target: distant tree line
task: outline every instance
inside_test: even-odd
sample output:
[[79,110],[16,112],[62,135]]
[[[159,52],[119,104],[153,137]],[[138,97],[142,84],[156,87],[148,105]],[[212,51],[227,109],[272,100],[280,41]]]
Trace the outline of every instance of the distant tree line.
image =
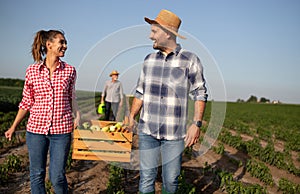
[[252,95],[246,100],[246,101],[242,99],[237,99],[237,102],[241,102],[256,103],[269,103],[271,102],[270,99],[268,99],[264,97],[261,97],[259,100],[256,96]]
[[24,85],[24,80],[19,79],[7,78],[0,78],[0,86],[4,86],[19,87],[23,87]]

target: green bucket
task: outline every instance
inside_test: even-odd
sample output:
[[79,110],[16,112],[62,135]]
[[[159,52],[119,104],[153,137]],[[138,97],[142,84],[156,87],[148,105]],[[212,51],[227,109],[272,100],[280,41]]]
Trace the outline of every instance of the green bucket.
[[104,114],[105,112],[105,105],[106,104],[102,103],[100,104],[99,104],[97,112],[99,113],[97,114]]

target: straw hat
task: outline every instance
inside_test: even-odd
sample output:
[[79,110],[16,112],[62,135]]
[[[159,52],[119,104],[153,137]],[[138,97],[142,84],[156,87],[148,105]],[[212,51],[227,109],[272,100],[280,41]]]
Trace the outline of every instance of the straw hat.
[[119,72],[115,70],[114,70],[110,73],[110,77],[113,75],[119,75]]
[[181,23],[181,20],[177,15],[170,11],[166,10],[161,10],[159,14],[157,16],[155,20],[152,20],[146,17],[144,18],[147,23],[152,24],[157,24],[169,31],[175,35],[183,39],[185,39],[187,38],[177,33]]

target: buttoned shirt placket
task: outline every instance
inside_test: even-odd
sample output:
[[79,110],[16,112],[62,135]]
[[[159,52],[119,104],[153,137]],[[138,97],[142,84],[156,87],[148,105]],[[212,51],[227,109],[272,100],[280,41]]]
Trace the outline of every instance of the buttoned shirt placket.
[[47,130],[47,132],[45,131],[46,134],[49,134],[51,130],[52,126],[54,106],[54,90],[52,82],[54,81],[54,77],[53,79],[55,73],[53,72],[52,78],[50,78],[50,72],[45,66],[44,73],[45,78],[44,76],[45,83],[47,84],[48,92],[48,96],[47,94],[46,98],[48,105],[48,113],[47,126],[45,130]]

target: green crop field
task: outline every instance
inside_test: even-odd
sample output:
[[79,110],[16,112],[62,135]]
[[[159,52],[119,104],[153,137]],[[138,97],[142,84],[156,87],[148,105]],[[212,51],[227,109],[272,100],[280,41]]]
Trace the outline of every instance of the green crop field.
[[252,136],[258,136],[262,139],[269,140],[273,138],[284,141],[291,149],[296,151],[300,151],[300,105],[280,104],[273,104],[231,103],[227,103],[227,107],[225,120],[223,126],[226,128],[235,130],[238,132],[248,134]]

